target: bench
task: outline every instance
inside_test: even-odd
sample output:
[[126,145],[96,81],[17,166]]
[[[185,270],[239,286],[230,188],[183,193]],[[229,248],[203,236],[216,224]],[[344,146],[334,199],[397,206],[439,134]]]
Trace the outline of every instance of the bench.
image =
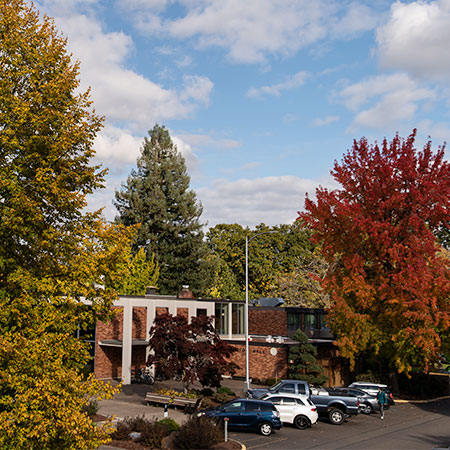
[[199,405],[201,401],[201,397],[195,399],[183,397],[173,397],[165,395],[157,394],[151,392],[147,392],[145,399],[147,405],[151,403],[165,404],[183,407],[187,410],[195,411]]

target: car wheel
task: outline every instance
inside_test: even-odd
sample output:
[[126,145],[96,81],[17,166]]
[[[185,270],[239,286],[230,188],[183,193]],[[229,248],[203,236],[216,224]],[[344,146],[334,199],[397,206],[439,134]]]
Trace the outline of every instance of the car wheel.
[[309,425],[309,421],[307,417],[303,415],[298,415],[300,416],[296,416],[294,420],[294,425],[299,429],[306,429]]
[[330,410],[328,416],[331,423],[335,425],[339,425],[343,423],[345,418],[344,414],[340,409],[334,408]]
[[373,411],[373,409],[371,405],[369,404],[363,404],[361,407],[361,412],[365,414],[371,414]]
[[262,423],[259,427],[259,432],[264,436],[269,436],[272,432],[272,426],[270,423],[266,422],[264,423]]

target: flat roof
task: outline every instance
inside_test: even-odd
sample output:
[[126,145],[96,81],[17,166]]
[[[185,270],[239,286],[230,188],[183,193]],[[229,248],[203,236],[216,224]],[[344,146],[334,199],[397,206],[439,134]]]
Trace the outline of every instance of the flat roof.
[[[99,342],[100,347],[101,346],[110,347],[115,347],[122,348],[124,342],[120,339],[104,339]],[[145,339],[133,339],[132,341],[132,345],[135,346],[144,346],[148,345],[148,341]]]

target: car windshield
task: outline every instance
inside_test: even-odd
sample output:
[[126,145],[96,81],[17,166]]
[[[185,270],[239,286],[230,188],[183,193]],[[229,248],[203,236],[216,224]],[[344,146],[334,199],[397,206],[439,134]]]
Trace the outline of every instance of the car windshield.
[[282,382],[278,382],[280,383],[277,383],[269,388],[269,390],[273,391],[278,389],[281,386]]

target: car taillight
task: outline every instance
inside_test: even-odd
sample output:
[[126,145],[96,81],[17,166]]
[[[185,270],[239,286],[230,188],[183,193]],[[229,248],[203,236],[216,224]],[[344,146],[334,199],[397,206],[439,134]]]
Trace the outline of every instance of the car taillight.
[[317,408],[311,408],[312,413],[313,412],[316,412]]
[[280,416],[280,415],[279,411],[274,411],[275,416],[279,418]]
[[357,405],[359,408],[360,403],[358,398],[357,401]]

